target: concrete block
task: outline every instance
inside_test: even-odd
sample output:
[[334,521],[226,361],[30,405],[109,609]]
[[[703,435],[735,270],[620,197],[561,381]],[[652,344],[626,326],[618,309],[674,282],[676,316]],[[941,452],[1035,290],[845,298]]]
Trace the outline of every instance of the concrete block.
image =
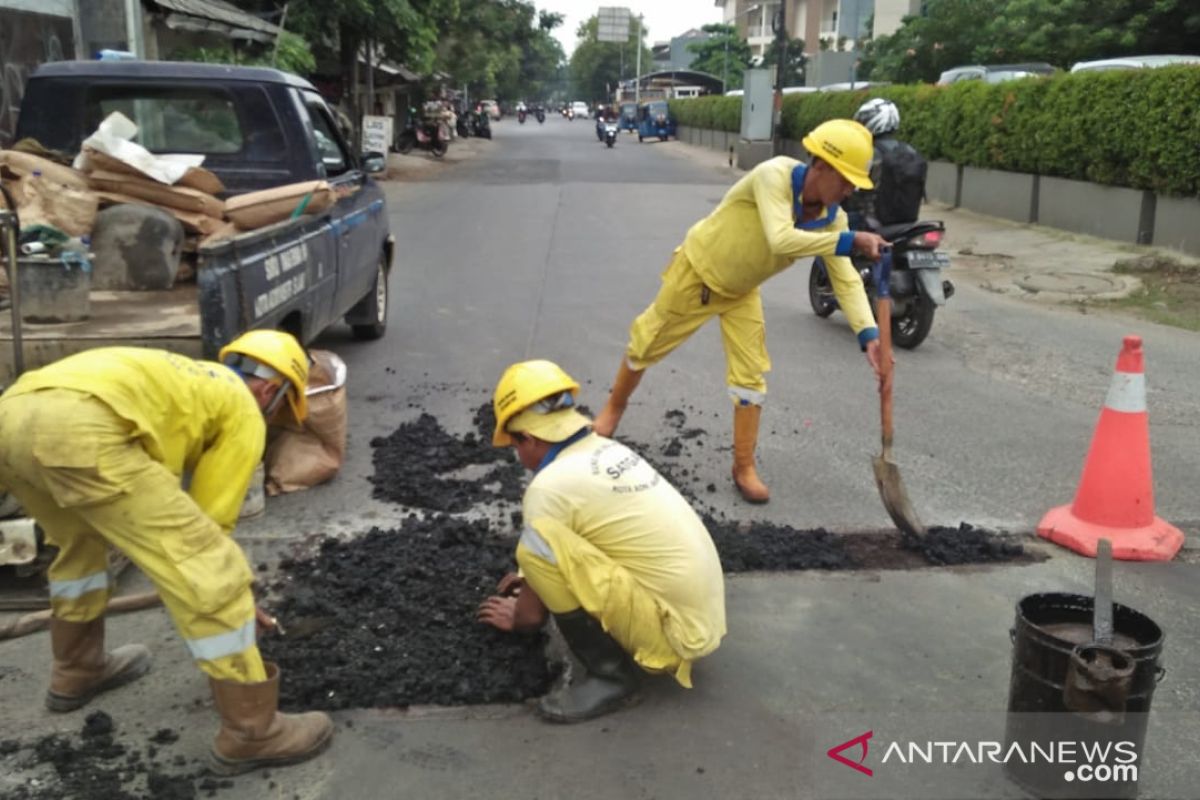
[[1034,221],[1033,211],[1035,176],[1031,174],[993,170],[964,166],[960,202],[961,207],[984,214],[1024,223]]
[[929,200],[956,206],[960,205],[959,190],[959,166],[951,162],[931,161],[928,164],[928,170],[926,184],[926,193]]
[[772,157],[773,153],[773,142],[769,140],[753,140],[739,139],[737,146],[737,167],[747,170]]
[[795,140],[785,139],[782,143],[782,153],[797,160],[806,161],[809,155],[800,142]]
[[1194,255],[1200,255],[1200,198],[1179,198],[1160,195],[1157,198],[1153,229],[1153,243],[1158,246],[1171,248]]
[[1139,243],[1139,230],[1146,230],[1140,240],[1148,240],[1153,226],[1152,220],[1142,221],[1143,204],[1146,200],[1144,191],[1053,177],[1041,176],[1037,202],[1037,220],[1041,225],[1132,243]]

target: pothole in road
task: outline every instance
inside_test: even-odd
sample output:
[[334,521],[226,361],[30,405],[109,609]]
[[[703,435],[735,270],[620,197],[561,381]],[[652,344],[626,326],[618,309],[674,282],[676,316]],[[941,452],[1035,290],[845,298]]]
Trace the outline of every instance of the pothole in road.
[[[427,413],[375,442],[375,494],[409,505],[408,515],[391,529],[377,528],[353,540],[325,539],[314,552],[281,561],[271,603],[289,634],[264,638],[263,653],[280,664],[286,677],[281,690],[286,707],[340,709],[428,705],[453,706],[520,701],[544,693],[554,676],[544,657],[545,636],[506,635],[475,621],[476,609],[504,574],[515,569],[513,554],[520,525],[519,503],[525,480],[519,466],[490,446],[491,405],[477,409],[470,434],[454,437]],[[964,524],[955,529],[933,528],[922,542],[907,541],[897,533],[802,530],[766,522],[729,520],[710,510],[703,515],[727,574],[752,571],[913,569],[952,565],[1034,561],[1019,539]],[[695,495],[669,473],[687,468],[645,454],[703,445],[707,431],[687,424],[686,412],[674,409],[666,414],[665,448],[635,447],[697,505]],[[448,514],[511,502],[512,528],[472,514]],[[471,479],[472,466],[497,462],[507,477],[498,483],[491,469]]]

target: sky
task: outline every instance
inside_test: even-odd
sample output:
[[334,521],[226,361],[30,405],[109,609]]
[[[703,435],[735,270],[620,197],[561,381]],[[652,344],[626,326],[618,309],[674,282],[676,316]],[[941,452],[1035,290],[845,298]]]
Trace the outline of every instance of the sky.
[[564,14],[564,24],[554,31],[569,59],[576,43],[576,31],[579,25],[591,16],[596,15],[600,7],[628,7],[634,17],[641,13],[647,31],[645,40],[648,47],[657,41],[667,41],[689,29],[721,21],[722,9],[716,6],[713,0],[640,0],[640,3],[617,0],[532,0],[537,9]]

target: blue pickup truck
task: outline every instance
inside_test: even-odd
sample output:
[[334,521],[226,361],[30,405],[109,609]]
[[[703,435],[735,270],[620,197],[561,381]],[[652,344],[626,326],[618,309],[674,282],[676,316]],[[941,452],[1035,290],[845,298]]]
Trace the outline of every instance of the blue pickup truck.
[[[159,346],[196,356],[214,357],[219,347],[246,329],[266,327],[288,330],[307,343],[332,324],[344,320],[358,339],[377,339],[385,333],[388,308],[388,282],[394,251],[383,191],[369,174],[386,169],[385,154],[352,152],[324,100],[309,82],[278,70],[208,64],[133,61],[57,62],[41,66],[29,79],[21,105],[16,138],[31,137],[47,148],[73,155],[109,114],[118,110],[139,125],[138,143],[155,153],[202,153],[204,167],[219,176],[229,195],[318,179],[329,181],[339,198],[328,211],[270,225],[200,248],[195,257],[196,281],[158,292],[92,292],[92,316],[84,322],[29,326],[24,332],[26,365],[36,366],[75,351],[101,345],[130,344]],[[0,357],[7,358],[10,345],[0,340]],[[9,330],[0,328],[0,339],[12,338]]]

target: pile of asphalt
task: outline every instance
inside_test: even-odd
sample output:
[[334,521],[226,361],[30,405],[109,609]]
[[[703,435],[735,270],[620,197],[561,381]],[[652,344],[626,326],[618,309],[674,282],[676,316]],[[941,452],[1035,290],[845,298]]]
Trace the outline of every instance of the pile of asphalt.
[[351,541],[325,539],[313,557],[280,562],[281,579],[272,584],[272,609],[284,624],[284,635],[271,634],[259,642],[265,656],[281,667],[281,706],[294,709],[325,709],[403,707],[414,704],[457,705],[516,702],[545,693],[554,677],[544,655],[545,634],[509,635],[475,621],[477,607],[513,565],[514,540],[497,537],[486,522],[437,514],[425,519],[413,513],[393,530],[375,529]]
[[4,797],[10,800],[192,800],[202,797],[213,797],[222,789],[232,786],[230,779],[217,779],[207,774],[202,763],[170,752],[171,745],[178,740],[178,733],[166,727],[147,738],[119,734],[115,720],[105,711],[94,711],[87,715],[80,733],[74,735],[52,734],[30,741],[11,739],[0,741],[0,764],[8,775],[26,775],[21,785],[7,787]]

